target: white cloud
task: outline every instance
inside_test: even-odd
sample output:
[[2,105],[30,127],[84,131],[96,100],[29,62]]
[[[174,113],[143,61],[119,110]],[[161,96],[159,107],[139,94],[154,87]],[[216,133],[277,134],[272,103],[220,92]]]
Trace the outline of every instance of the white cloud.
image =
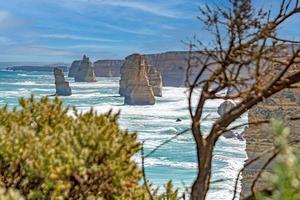
[[102,23],[102,25],[107,27],[108,28],[118,31],[129,33],[140,35],[155,35],[158,34],[154,31],[150,29],[140,29],[126,28],[119,26],[106,23]]
[[39,36],[42,38],[58,39],[71,40],[82,40],[87,41],[104,42],[119,42],[120,40],[107,39],[103,38],[87,37],[74,35],[64,34],[47,34]]
[[63,0],[63,5],[73,9],[79,9],[78,6],[83,5],[85,6],[89,4],[93,4],[97,5],[106,6],[120,7],[134,9],[146,12],[154,15],[171,18],[185,18],[183,14],[175,10],[170,8],[169,5],[171,5],[175,4],[175,0],[171,0],[170,3],[166,4],[161,3],[148,3],[151,1],[131,0]]
[[109,0],[95,0],[96,2],[100,4],[112,6],[123,7],[131,8],[147,12],[155,15],[173,18],[178,18],[179,16],[180,15],[176,12],[170,9],[164,7],[157,4],[153,4],[142,2],[135,1],[121,0],[113,0],[115,1]]

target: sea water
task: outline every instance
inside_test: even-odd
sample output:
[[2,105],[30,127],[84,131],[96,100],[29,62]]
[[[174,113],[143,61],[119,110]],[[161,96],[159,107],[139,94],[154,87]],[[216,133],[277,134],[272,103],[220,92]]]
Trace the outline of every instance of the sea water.
[[[152,106],[134,106],[124,105],[124,98],[119,96],[118,91],[119,78],[97,78],[97,82],[93,83],[75,83],[73,78],[66,78],[70,83],[73,92],[72,96],[66,97],[62,97],[65,105],[76,106],[78,110],[87,111],[92,107],[99,112],[105,112],[111,109],[115,112],[121,111],[120,120],[121,127],[133,131],[137,131],[139,141],[144,141],[145,152],[147,153],[165,141],[171,138],[177,133],[189,128],[191,122],[187,108],[186,88],[166,87],[163,88],[163,97],[156,97],[156,104]],[[179,188],[183,191],[185,187],[190,187],[196,175],[197,162],[196,164],[195,144],[192,136],[189,132],[178,137],[162,147],[145,160],[146,175],[150,182],[157,186],[161,187],[171,179],[175,186]],[[238,171],[241,169],[246,158],[245,146],[245,142],[233,139],[226,139],[221,137],[217,143],[213,158],[212,183],[208,199],[219,200],[232,199],[235,181]],[[50,95],[55,93],[54,77],[51,72],[29,72],[0,70],[0,106],[8,104],[10,108],[18,105],[18,98],[23,97],[29,97],[32,93],[38,98],[45,95]],[[212,101],[205,106],[204,115],[209,117],[203,122],[203,130],[207,133],[213,121],[218,117],[217,110],[220,101]],[[235,123],[240,123],[244,122],[248,119],[244,116]],[[133,159],[140,163],[140,156],[136,155]],[[180,118],[180,122],[175,121]],[[240,182],[238,188],[240,191]]]

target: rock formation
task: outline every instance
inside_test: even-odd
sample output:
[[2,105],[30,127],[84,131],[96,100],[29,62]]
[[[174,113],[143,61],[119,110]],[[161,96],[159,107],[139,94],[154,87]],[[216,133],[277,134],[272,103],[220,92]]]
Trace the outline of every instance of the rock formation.
[[72,93],[71,89],[69,85],[69,82],[65,81],[65,79],[64,74],[62,69],[55,67],[53,71],[55,79],[56,93],[56,95],[61,96],[70,96]]
[[222,116],[227,112],[232,109],[235,105],[235,104],[234,102],[230,100],[227,100],[225,101],[219,106],[217,111],[220,116]]
[[119,77],[120,75],[120,69],[124,62],[124,60],[99,60],[94,63],[94,65],[95,73],[96,77]]
[[[160,73],[162,77],[163,85],[166,86],[170,86],[177,87],[184,86],[186,75],[187,64],[188,52],[184,51],[180,52],[170,52],[144,55],[150,65],[157,67],[156,68]],[[125,60],[100,60],[94,63],[95,72],[97,77],[115,76],[117,77],[121,75],[120,72],[120,68]],[[78,61],[75,61],[70,68],[69,77],[73,77],[75,73],[74,73],[78,68]]]
[[81,60],[75,60],[71,65],[70,69],[69,70],[68,77],[75,77],[75,75],[77,72],[81,63]]
[[156,68],[151,65],[148,64],[147,70],[148,80],[149,78],[149,83],[152,87],[154,94],[154,96],[161,97],[162,97],[162,77],[160,73]]
[[134,105],[151,105],[155,104],[155,99],[152,87],[149,82],[147,71],[149,67],[147,62],[144,57],[138,54],[134,54],[127,57],[121,69],[120,92],[119,90],[120,95],[125,97],[125,104]]
[[188,52],[168,52],[164,53],[154,54],[145,55],[145,57],[151,65],[155,66],[157,69],[161,74],[164,86],[184,86],[185,78],[186,78],[185,73],[186,73],[187,65]]
[[[95,62],[94,61],[94,66],[95,76],[98,77],[119,77],[120,75],[120,69],[122,65],[124,62],[124,60],[99,60]],[[80,64],[81,64],[81,60],[77,60],[73,62],[70,68],[68,76],[70,77],[74,77],[79,68]]]
[[[270,97],[263,102],[258,104],[248,112],[248,119],[249,123],[262,120],[267,120],[276,117],[294,117],[299,116],[300,110],[300,88],[295,88],[293,89],[286,89],[281,92],[274,95]],[[271,124],[253,125],[250,124],[248,128],[244,132],[244,136],[246,140],[246,150],[248,155],[248,159],[250,160],[257,156],[261,155],[264,151],[268,150],[273,147],[274,134],[270,125]],[[247,167],[243,173],[242,186],[242,190],[245,195],[249,194],[252,181],[253,181],[257,173],[261,168],[266,161],[270,157],[269,153],[258,161],[251,165]],[[300,125],[299,121],[288,121],[287,123],[291,130],[290,139],[292,141],[296,141],[300,139]],[[263,182],[259,181],[256,187],[260,187]],[[270,170],[273,165],[271,164],[266,170]],[[298,142],[298,147],[300,147]]]
[[84,55],[79,67],[75,74],[75,82],[96,82],[96,78],[93,65],[90,61],[89,58]]

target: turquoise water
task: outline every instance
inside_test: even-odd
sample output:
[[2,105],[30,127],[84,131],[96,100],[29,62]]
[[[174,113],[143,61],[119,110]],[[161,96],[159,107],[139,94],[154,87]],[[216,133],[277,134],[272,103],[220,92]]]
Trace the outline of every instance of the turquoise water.
[[[165,87],[163,90],[163,97],[159,98],[154,106],[129,106],[123,104],[124,99],[118,95],[118,84],[119,78],[98,78],[96,83],[75,83],[73,79],[68,79],[72,88],[73,95],[69,97],[62,97],[66,105],[76,106],[80,110],[85,111],[93,107],[100,112],[104,112],[112,109],[116,112],[121,110],[121,114],[120,123],[123,128],[127,128],[132,131],[138,131],[138,137],[140,141],[145,141],[145,150],[148,152],[177,133],[188,128],[190,123],[189,116],[186,106],[187,105],[185,92],[184,88]],[[181,136],[164,146],[149,158],[145,159],[146,172],[147,176],[151,182],[160,187],[172,178],[174,184],[182,189],[191,185],[196,173],[195,145],[191,134],[188,133]],[[232,199],[232,192],[235,179],[239,169],[241,168],[246,158],[245,147],[245,142],[232,139],[231,140],[221,137],[215,150],[213,160],[213,180],[225,180],[212,184],[208,199]],[[22,96],[28,97],[33,93],[37,98],[46,95],[55,94],[54,79],[51,73],[43,72],[23,72],[3,71],[0,71],[0,107],[8,102],[10,109],[18,103],[17,99]],[[206,114],[210,114],[204,124],[204,130],[209,130],[212,120],[217,117],[216,108],[222,102],[218,101],[214,101],[207,104],[205,110]],[[138,154],[134,158],[137,162],[141,162]],[[239,122],[245,121],[247,117],[239,118]],[[177,117],[183,120],[180,122],[176,122]]]

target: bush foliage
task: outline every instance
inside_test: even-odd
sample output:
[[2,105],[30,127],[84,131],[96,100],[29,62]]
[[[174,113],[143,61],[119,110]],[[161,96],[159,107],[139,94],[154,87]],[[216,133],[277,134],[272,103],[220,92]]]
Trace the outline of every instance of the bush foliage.
[[276,137],[274,143],[275,148],[280,152],[277,158],[277,162],[274,167],[272,173],[264,172],[264,179],[266,180],[267,186],[271,192],[269,193],[261,193],[257,196],[256,200],[295,200],[300,199],[300,156],[299,151],[291,146],[288,137],[290,132],[289,128],[285,125],[283,121],[273,120],[272,124]]
[[92,109],[86,113],[79,113],[76,109],[72,110],[64,107],[61,101],[57,98],[49,100],[46,96],[37,101],[32,97],[29,99],[20,98],[20,108],[15,108],[10,111],[6,106],[0,109],[0,175],[2,187],[16,189],[27,199],[123,199],[147,199],[145,189],[140,183],[141,171],[137,165],[131,158],[139,149],[139,145],[136,139],[136,134],[121,130],[118,123],[118,114],[109,113],[99,115]]

